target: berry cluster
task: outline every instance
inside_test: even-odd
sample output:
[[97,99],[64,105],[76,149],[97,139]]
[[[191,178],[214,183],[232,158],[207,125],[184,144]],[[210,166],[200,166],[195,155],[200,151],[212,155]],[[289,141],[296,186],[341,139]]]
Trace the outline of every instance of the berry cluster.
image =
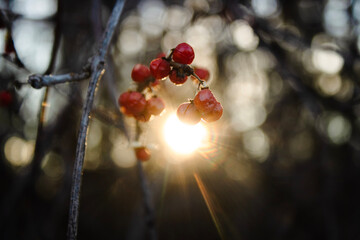
[[[217,120],[222,116],[223,109],[220,103],[216,100],[214,96],[205,84],[210,75],[208,70],[201,68],[188,66],[192,63],[195,56],[193,48],[186,43],[181,43],[171,50],[170,54],[167,56],[161,52],[155,59],[151,61],[149,68],[141,64],[136,64],[133,69],[131,75],[132,80],[138,85],[136,91],[128,91],[121,94],[118,100],[121,112],[127,116],[134,117],[137,121],[148,122],[152,115],[156,116],[161,114],[165,107],[164,101],[159,97],[153,94],[153,87],[158,85],[161,79],[169,77],[170,81],[177,85],[180,85],[186,82],[189,75],[194,80],[199,81],[199,91],[194,99],[180,105],[177,111],[178,118],[182,121],[188,124],[196,124],[202,119],[208,122],[212,122]],[[147,148],[142,146],[134,149],[138,160],[145,161],[150,158],[150,152]]]
[[135,91],[129,91],[120,95],[119,99],[119,103],[121,112],[128,116],[132,116],[139,121],[145,122],[149,121],[152,115],[156,116],[161,114],[165,107],[164,101],[160,98],[156,96],[151,97],[150,99],[146,100],[144,95],[142,93]]
[[180,120],[185,123],[192,125],[196,124],[202,119],[207,122],[212,122],[218,120],[222,116],[223,110],[222,106],[216,99],[212,93],[208,88],[204,88],[198,92],[194,99],[180,105],[177,110],[177,115]]

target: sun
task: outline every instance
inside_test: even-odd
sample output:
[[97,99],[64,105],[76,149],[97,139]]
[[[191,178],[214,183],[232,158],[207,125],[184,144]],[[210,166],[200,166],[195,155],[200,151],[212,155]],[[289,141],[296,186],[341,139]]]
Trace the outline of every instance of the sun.
[[166,121],[163,131],[165,140],[171,149],[177,153],[182,154],[191,154],[197,149],[204,145],[204,140],[207,135],[207,131],[205,127],[200,123],[193,125],[188,125],[183,123],[177,118],[176,114],[172,114]]

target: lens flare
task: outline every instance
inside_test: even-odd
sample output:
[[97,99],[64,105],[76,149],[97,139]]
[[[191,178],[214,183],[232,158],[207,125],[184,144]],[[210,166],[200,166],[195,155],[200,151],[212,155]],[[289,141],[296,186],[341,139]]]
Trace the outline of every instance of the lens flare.
[[207,135],[207,131],[205,127],[200,123],[193,125],[188,125],[181,122],[177,118],[176,114],[172,114],[167,120],[164,126],[164,137],[167,143],[171,149],[180,154],[189,154],[193,152],[197,149],[203,146],[203,141]]

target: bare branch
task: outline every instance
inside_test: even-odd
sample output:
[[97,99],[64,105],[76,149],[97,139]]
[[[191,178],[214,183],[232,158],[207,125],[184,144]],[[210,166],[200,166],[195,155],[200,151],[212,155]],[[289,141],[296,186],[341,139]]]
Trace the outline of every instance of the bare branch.
[[75,240],[77,236],[78,219],[79,211],[79,203],[82,175],[86,141],[91,109],[93,104],[96,88],[98,83],[105,71],[104,66],[105,57],[106,55],[115,30],[119,22],[125,0],[117,0],[114,7],[106,28],[101,45],[97,54],[93,59],[91,67],[92,73],[88,88],[86,100],[83,110],[78,137],[75,162],[74,166],[70,201],[69,220],[68,225],[67,238],[71,240]]
[[45,86],[50,86],[67,82],[71,82],[78,81],[86,79],[90,77],[90,73],[86,71],[79,73],[71,73],[60,75],[42,75],[38,74],[30,75],[28,79],[28,83],[34,88],[39,89]]

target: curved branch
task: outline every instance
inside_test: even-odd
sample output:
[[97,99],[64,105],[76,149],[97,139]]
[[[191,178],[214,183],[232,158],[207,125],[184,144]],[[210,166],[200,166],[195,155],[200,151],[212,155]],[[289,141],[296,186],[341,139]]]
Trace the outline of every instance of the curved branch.
[[79,201],[83,167],[87,134],[90,116],[91,111],[98,82],[101,78],[105,71],[104,66],[105,58],[115,30],[119,22],[125,0],[117,0],[114,7],[108,22],[102,42],[97,54],[93,59],[91,66],[92,73],[88,88],[86,100],[83,110],[78,137],[76,153],[72,181],[72,186],[70,200],[69,220],[68,225],[67,238],[71,240],[75,240],[77,236],[78,219],[79,211]]

